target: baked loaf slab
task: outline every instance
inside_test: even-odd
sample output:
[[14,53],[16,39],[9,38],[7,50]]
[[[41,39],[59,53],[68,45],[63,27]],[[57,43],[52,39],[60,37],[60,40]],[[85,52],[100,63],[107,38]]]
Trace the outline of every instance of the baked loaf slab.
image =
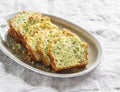
[[79,66],[84,67],[88,64],[88,60],[87,55],[88,54],[87,49],[88,46],[87,43],[81,41],[76,35],[72,34],[68,33],[70,34],[67,34],[66,36],[54,38],[53,41],[50,42],[48,50],[49,55],[51,60],[51,64],[55,72],[56,71],[72,68],[77,67]]
[[87,43],[80,40],[78,36],[73,33],[69,30],[65,29],[61,29],[51,22],[49,17],[45,16],[42,16],[41,13],[35,12],[27,12],[23,11],[14,16],[13,18],[9,20],[9,33],[17,42],[21,42],[27,49],[31,56],[31,60],[38,61],[42,61],[43,63],[46,67],[50,67],[51,66],[54,71],[58,71],[72,68],[80,66],[81,67],[85,67],[88,63],[88,52],[87,47],[88,49],[88,45]]

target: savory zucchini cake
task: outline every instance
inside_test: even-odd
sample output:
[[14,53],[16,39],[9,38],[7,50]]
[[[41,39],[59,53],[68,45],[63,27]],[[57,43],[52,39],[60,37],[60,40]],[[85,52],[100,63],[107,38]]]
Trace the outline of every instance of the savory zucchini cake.
[[[37,47],[38,41],[42,40],[43,37],[49,33],[53,33],[53,31],[58,29],[57,26],[51,23],[49,22],[51,21],[43,21],[43,22],[35,24],[35,25],[28,27],[27,31],[24,35],[24,41],[26,45],[26,47],[33,57],[33,60],[38,61],[40,61],[41,60],[41,56],[42,56],[42,62],[45,64],[47,62],[43,61],[47,59],[43,59],[44,57],[40,52],[40,54],[37,52],[41,50],[39,49],[38,51]],[[24,30],[26,27],[23,29]]]
[[[39,31],[41,31],[42,27],[43,29],[48,27],[46,25],[51,22],[50,21],[49,17],[45,16],[42,17],[40,13],[34,12],[21,12],[19,13],[13,18],[9,21],[10,28],[9,30],[9,34],[18,42],[22,42],[26,47],[30,53],[32,57],[32,60],[39,61],[41,61],[40,55],[37,53],[36,49],[32,49],[36,47],[33,47],[37,45],[32,46],[31,44],[31,41],[34,41],[29,39],[34,39],[34,35],[36,33]],[[36,42],[36,44],[37,44],[36,40],[34,43]],[[33,38],[31,38],[32,36]]]
[[52,28],[54,29],[50,30],[43,35],[38,42],[38,43],[37,47],[39,52],[42,57],[42,59],[43,63],[47,66],[50,66],[51,62],[50,64],[50,59],[48,55],[48,47],[49,43],[53,38],[58,37],[62,37],[64,34],[65,36],[64,32],[58,29]]
[[24,12],[19,12],[19,13],[9,20],[9,28],[10,26],[9,32],[12,37],[18,42],[22,41],[21,40],[21,36],[23,35],[20,36],[19,32],[18,34],[19,28],[19,26],[23,25],[21,24],[26,24],[27,21],[31,19],[31,17],[36,17],[34,16],[39,17],[41,17],[41,13],[35,12],[29,12],[31,11],[27,12],[23,11]]
[[87,47],[88,47],[87,43],[83,42],[75,35],[72,34],[70,35],[70,34],[62,37],[62,38],[60,37],[54,38],[53,41],[50,42],[48,50],[49,55],[51,60],[51,64],[53,68],[55,71],[67,69],[72,68],[79,66],[86,66],[88,62],[87,55],[88,51],[87,53]]
[[69,34],[67,33],[72,33],[70,31],[66,29],[60,30],[56,27],[57,28],[53,27],[50,31],[50,28],[49,31],[45,32],[46,33],[42,36],[40,38],[38,42],[37,46],[39,53],[42,57],[42,60],[45,65],[46,66],[50,66],[51,64],[50,59],[48,53],[48,48],[49,42],[55,38],[56,37],[61,37],[67,35]]
[[80,40],[80,39],[77,35],[73,33],[69,30],[60,28],[58,26],[51,22],[50,18],[46,16],[43,16],[41,13],[28,11],[24,11],[17,14],[12,18],[9,21],[9,33],[12,38],[17,42],[19,42],[23,44],[27,49],[31,56],[31,60],[34,61],[41,62],[41,60],[44,66],[45,64],[45,67],[50,67],[54,70],[52,71],[58,71],[72,68],[79,67],[85,67],[88,63],[88,52],[87,47],[88,49],[88,44],[85,42]]

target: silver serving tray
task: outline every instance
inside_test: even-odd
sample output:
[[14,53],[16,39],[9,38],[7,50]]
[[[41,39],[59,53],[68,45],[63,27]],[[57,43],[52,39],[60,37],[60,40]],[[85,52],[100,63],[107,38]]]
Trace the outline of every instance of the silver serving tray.
[[95,69],[95,68],[101,61],[102,53],[102,49],[100,44],[98,40],[91,34],[87,31],[78,26],[63,19],[50,15],[44,14],[45,15],[49,16],[51,19],[51,21],[60,27],[66,28],[71,30],[73,32],[79,36],[79,38],[87,42],[89,45],[88,51],[89,53],[88,57],[89,63],[86,68],[85,70],[75,73],[65,74],[61,74],[46,72],[42,70],[35,68],[23,62],[24,61],[20,59],[18,55],[13,54],[8,46],[9,45],[6,39],[7,39],[8,25],[8,23],[7,23],[9,19],[13,17],[16,13],[12,13],[14,14],[10,14],[2,19],[0,19],[4,22],[0,25],[0,48],[2,52],[3,52],[12,59],[19,64],[31,70],[44,75],[55,77],[66,78],[80,76],[84,75],[88,73],[94,69]]

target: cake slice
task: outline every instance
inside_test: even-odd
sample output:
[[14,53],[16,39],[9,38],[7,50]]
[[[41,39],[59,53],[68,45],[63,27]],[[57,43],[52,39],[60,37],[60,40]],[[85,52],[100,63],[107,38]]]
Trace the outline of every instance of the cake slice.
[[36,48],[37,40],[33,40],[38,38],[34,37],[37,36],[39,37],[41,35],[37,35],[38,32],[47,28],[49,28],[48,25],[49,23],[50,25],[50,18],[46,16],[42,16],[40,13],[32,12],[21,12],[19,13],[13,18],[9,21],[10,28],[9,30],[9,34],[18,42],[22,42],[26,47],[30,53],[32,57],[33,60],[36,61],[41,61],[41,58],[39,54],[37,53]]
[[32,36],[30,37],[26,37],[25,42],[26,40],[25,45],[32,58],[31,59],[35,61],[41,61],[41,57],[39,53],[38,54],[37,45],[38,41],[43,34],[44,36],[45,31],[44,33],[45,30],[43,30],[39,31],[37,34],[36,32],[32,38]]
[[51,25],[51,29],[47,29],[50,30],[46,32],[39,40],[37,45],[38,51],[42,58],[42,60],[45,66],[50,66],[51,64],[50,59],[48,54],[48,50],[49,42],[55,38],[56,37],[60,37],[71,34],[71,32],[70,31],[66,29],[60,30],[56,25],[52,24]]
[[[9,32],[12,37],[18,42],[20,42],[24,41],[24,36],[27,32],[27,34],[31,34],[32,35],[34,33],[33,30],[34,32],[33,28],[35,28],[35,31],[44,26],[43,23],[44,25],[46,21],[46,24],[48,22],[49,23],[50,22],[50,18],[46,16],[42,16],[41,13],[36,12],[32,12],[28,11],[30,12],[23,12],[25,11],[18,13],[16,16],[9,20],[9,28],[10,26]],[[35,25],[38,24],[38,26]]]
[[18,31],[19,26],[22,24],[26,23],[28,20],[28,19],[33,20],[32,17],[41,17],[42,16],[41,13],[35,12],[29,12],[31,11],[27,12],[23,11],[24,12],[20,12],[14,16],[14,17],[9,20],[9,24],[10,28],[12,28],[16,31]]
[[[24,38],[22,39],[24,39],[24,43],[26,47],[30,53],[33,58],[32,59],[36,61],[41,61],[41,54],[38,53],[37,46],[39,40],[45,38],[46,34],[47,36],[49,32],[53,29],[58,29],[57,26],[56,26],[53,24],[47,21],[43,21],[45,22],[34,24],[36,25],[30,26],[27,30],[27,32],[25,32],[23,31],[22,34],[23,36],[24,34]],[[23,25],[21,28],[22,29],[20,30],[24,30],[27,28],[25,26],[25,29],[24,29]]]
[[58,71],[72,68],[77,67],[79,66],[84,67],[88,64],[88,60],[87,53],[88,55],[87,49],[88,45],[87,43],[80,40],[76,35],[69,33],[68,34],[68,35],[61,37],[54,38],[54,40],[52,40],[49,44],[48,53],[50,57],[52,67],[54,71]]
[[26,23],[28,20],[29,19],[30,21],[31,17],[41,17],[41,13],[36,12],[32,12],[28,11],[29,12],[22,11],[24,12],[19,12],[19,13],[9,20],[9,28],[10,26],[9,32],[12,37],[18,42],[22,41],[21,40],[21,38],[18,33],[19,27],[20,26],[23,24],[27,24]]
[[[27,19],[29,20],[25,23],[20,25],[18,29],[18,33],[20,37],[24,39],[25,36],[33,36],[34,34],[35,33],[36,33],[42,29],[50,28],[48,26],[48,24],[51,24],[49,17],[45,17],[47,16],[40,18],[42,17],[32,17],[32,19]],[[38,20],[39,20],[39,21],[38,22]]]

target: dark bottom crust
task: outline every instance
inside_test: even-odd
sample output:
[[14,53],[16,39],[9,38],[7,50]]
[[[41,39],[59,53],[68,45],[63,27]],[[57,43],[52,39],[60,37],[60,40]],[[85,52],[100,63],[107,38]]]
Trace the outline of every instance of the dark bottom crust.
[[85,68],[88,63],[88,61],[86,61],[82,63],[77,65],[68,67],[62,68],[55,68],[54,71],[57,71],[69,69],[78,67],[82,67],[83,68],[84,66]]
[[15,30],[12,26],[13,25],[9,25],[10,29],[9,27],[9,33],[13,38],[16,42],[20,42],[23,43],[24,46],[25,42],[24,38],[20,32]]
[[15,30],[14,32],[14,30],[10,28],[9,31],[10,36],[17,42],[21,42],[20,38],[19,37],[16,32]]

